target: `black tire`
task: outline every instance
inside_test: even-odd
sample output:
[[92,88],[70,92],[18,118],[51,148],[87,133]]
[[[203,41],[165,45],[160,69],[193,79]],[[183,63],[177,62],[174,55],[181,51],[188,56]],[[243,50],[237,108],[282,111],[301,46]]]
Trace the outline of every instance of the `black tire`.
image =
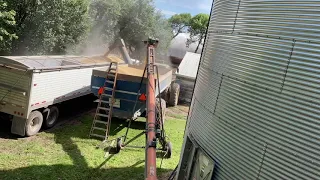
[[171,158],[172,152],[172,146],[171,142],[167,142],[166,145],[166,151],[165,158]]
[[59,110],[56,106],[52,106],[48,108],[49,110],[49,115],[46,117],[49,117],[45,119],[43,123],[43,126],[46,128],[50,128],[52,127],[57,123],[59,115]]
[[[164,125],[166,113],[166,101],[163,99],[162,98],[159,103],[159,99],[157,97],[156,101],[157,99],[156,104],[157,102],[157,109],[160,109],[160,107],[162,108],[161,115],[162,113],[163,123]],[[158,115],[159,117],[161,116],[159,115]],[[160,105],[161,102],[161,106]],[[158,111],[157,113],[159,113]]]
[[41,128],[43,121],[43,116],[41,112],[37,111],[32,111],[34,112],[31,112],[26,122],[26,128],[25,126],[26,136],[32,136],[38,133]]
[[122,138],[117,138],[116,152],[117,153],[119,153],[122,147]]
[[170,97],[168,103],[171,106],[176,106],[178,103],[179,96],[180,90],[180,85],[176,83],[172,83],[170,89]]

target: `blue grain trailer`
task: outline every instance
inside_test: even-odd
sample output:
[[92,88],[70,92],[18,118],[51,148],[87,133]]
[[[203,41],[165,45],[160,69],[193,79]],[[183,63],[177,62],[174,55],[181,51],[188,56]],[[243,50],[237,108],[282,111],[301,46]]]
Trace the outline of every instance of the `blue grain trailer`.
[[[119,65],[115,93],[115,101],[113,105],[113,111],[112,116],[123,119],[128,119],[135,118],[141,115],[145,112],[146,106],[145,101],[141,100],[146,93],[146,76],[142,77],[144,73],[144,66],[130,65],[125,64]],[[169,90],[171,86],[172,78],[172,69],[164,65],[158,65],[159,73],[160,90],[156,87],[156,94],[157,96],[162,93],[166,96],[170,94]],[[106,79],[107,73],[108,68],[100,68],[93,70],[92,74],[91,89],[94,95],[98,96],[98,92],[101,87],[103,87]],[[104,99],[110,102],[108,98]],[[111,86],[107,88],[112,88],[110,83]],[[167,100],[169,98],[164,98]]]

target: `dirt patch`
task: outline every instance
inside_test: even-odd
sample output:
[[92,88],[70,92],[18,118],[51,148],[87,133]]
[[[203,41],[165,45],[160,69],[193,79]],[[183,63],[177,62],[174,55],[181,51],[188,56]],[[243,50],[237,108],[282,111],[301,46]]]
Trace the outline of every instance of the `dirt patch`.
[[169,117],[175,118],[178,119],[187,119],[189,108],[189,107],[190,106],[182,104],[184,105],[178,105],[174,107],[168,107],[166,110],[166,116]]

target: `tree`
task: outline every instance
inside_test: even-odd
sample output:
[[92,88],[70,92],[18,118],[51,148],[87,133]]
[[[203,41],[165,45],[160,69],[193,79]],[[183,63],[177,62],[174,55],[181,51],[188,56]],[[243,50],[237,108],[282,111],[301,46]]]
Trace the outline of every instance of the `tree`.
[[90,32],[88,44],[107,44],[113,42],[115,39],[120,38],[124,39],[131,56],[142,59],[145,54],[142,50],[145,47],[142,41],[150,37],[159,38],[160,42],[158,50],[165,50],[168,46],[170,42],[172,34],[172,31],[166,19],[154,7],[151,0],[94,0],[90,7],[90,15],[93,20],[93,27]]
[[61,0],[50,1],[42,0],[8,0],[8,5],[17,12],[16,17],[17,24],[15,30],[16,33],[20,38],[14,41],[13,40],[12,55],[30,55],[53,54],[65,54],[67,49],[79,43],[85,34],[86,34],[89,27],[88,18],[88,11],[89,1],[85,0],[67,0],[69,1]]
[[[124,39],[132,56],[137,55],[140,60],[139,54],[146,54],[140,49],[144,48],[142,41],[150,37],[159,38],[160,42],[159,50],[165,50],[169,45],[172,35],[172,31],[168,22],[155,8],[152,0],[56,0],[52,1],[46,0],[7,0],[7,8],[14,11],[7,11],[13,16],[3,16],[3,6],[2,2],[1,7],[0,25],[1,32],[5,32],[2,29],[6,30],[6,38],[13,40],[10,47],[7,43],[5,46],[11,53],[11,55],[40,55],[45,54],[49,55],[56,54],[64,54],[68,53],[85,52],[90,46],[93,50],[100,48],[106,50],[107,44],[112,43],[115,39],[120,38]],[[15,26],[13,22],[7,20],[15,16]],[[14,39],[15,33],[20,39]],[[97,50],[90,53],[97,53]],[[14,25],[11,28],[10,24]]]
[[191,44],[192,43],[196,42],[198,43],[195,53],[198,51],[200,45],[203,44],[203,41],[205,37],[208,24],[209,20],[209,15],[207,14],[200,13],[192,18],[190,22],[190,27],[189,29],[190,37],[187,41],[187,46]]
[[3,53],[7,53],[10,49],[11,43],[13,39],[17,39],[18,38],[14,32],[13,34],[13,29],[16,23],[14,18],[16,13],[15,12],[14,10],[8,10],[8,8],[7,3],[2,0],[0,0],[0,53],[5,54]]
[[189,28],[191,18],[191,14],[189,13],[183,13],[179,14],[176,14],[169,18],[169,22],[174,32],[174,35],[172,39],[176,37],[176,36],[184,31]]

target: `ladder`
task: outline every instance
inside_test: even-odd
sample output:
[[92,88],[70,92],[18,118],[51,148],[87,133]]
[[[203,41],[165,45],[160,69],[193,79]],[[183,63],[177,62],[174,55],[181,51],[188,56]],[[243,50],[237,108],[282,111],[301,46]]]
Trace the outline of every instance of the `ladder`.
[[[107,140],[109,134],[111,123],[113,105],[115,101],[114,97],[115,95],[116,82],[117,78],[118,68],[118,63],[116,62],[111,62],[108,69],[106,78],[104,84],[100,93],[99,101],[97,107],[90,132],[89,137],[95,137],[104,139],[104,141]],[[106,100],[108,97],[108,101]]]

